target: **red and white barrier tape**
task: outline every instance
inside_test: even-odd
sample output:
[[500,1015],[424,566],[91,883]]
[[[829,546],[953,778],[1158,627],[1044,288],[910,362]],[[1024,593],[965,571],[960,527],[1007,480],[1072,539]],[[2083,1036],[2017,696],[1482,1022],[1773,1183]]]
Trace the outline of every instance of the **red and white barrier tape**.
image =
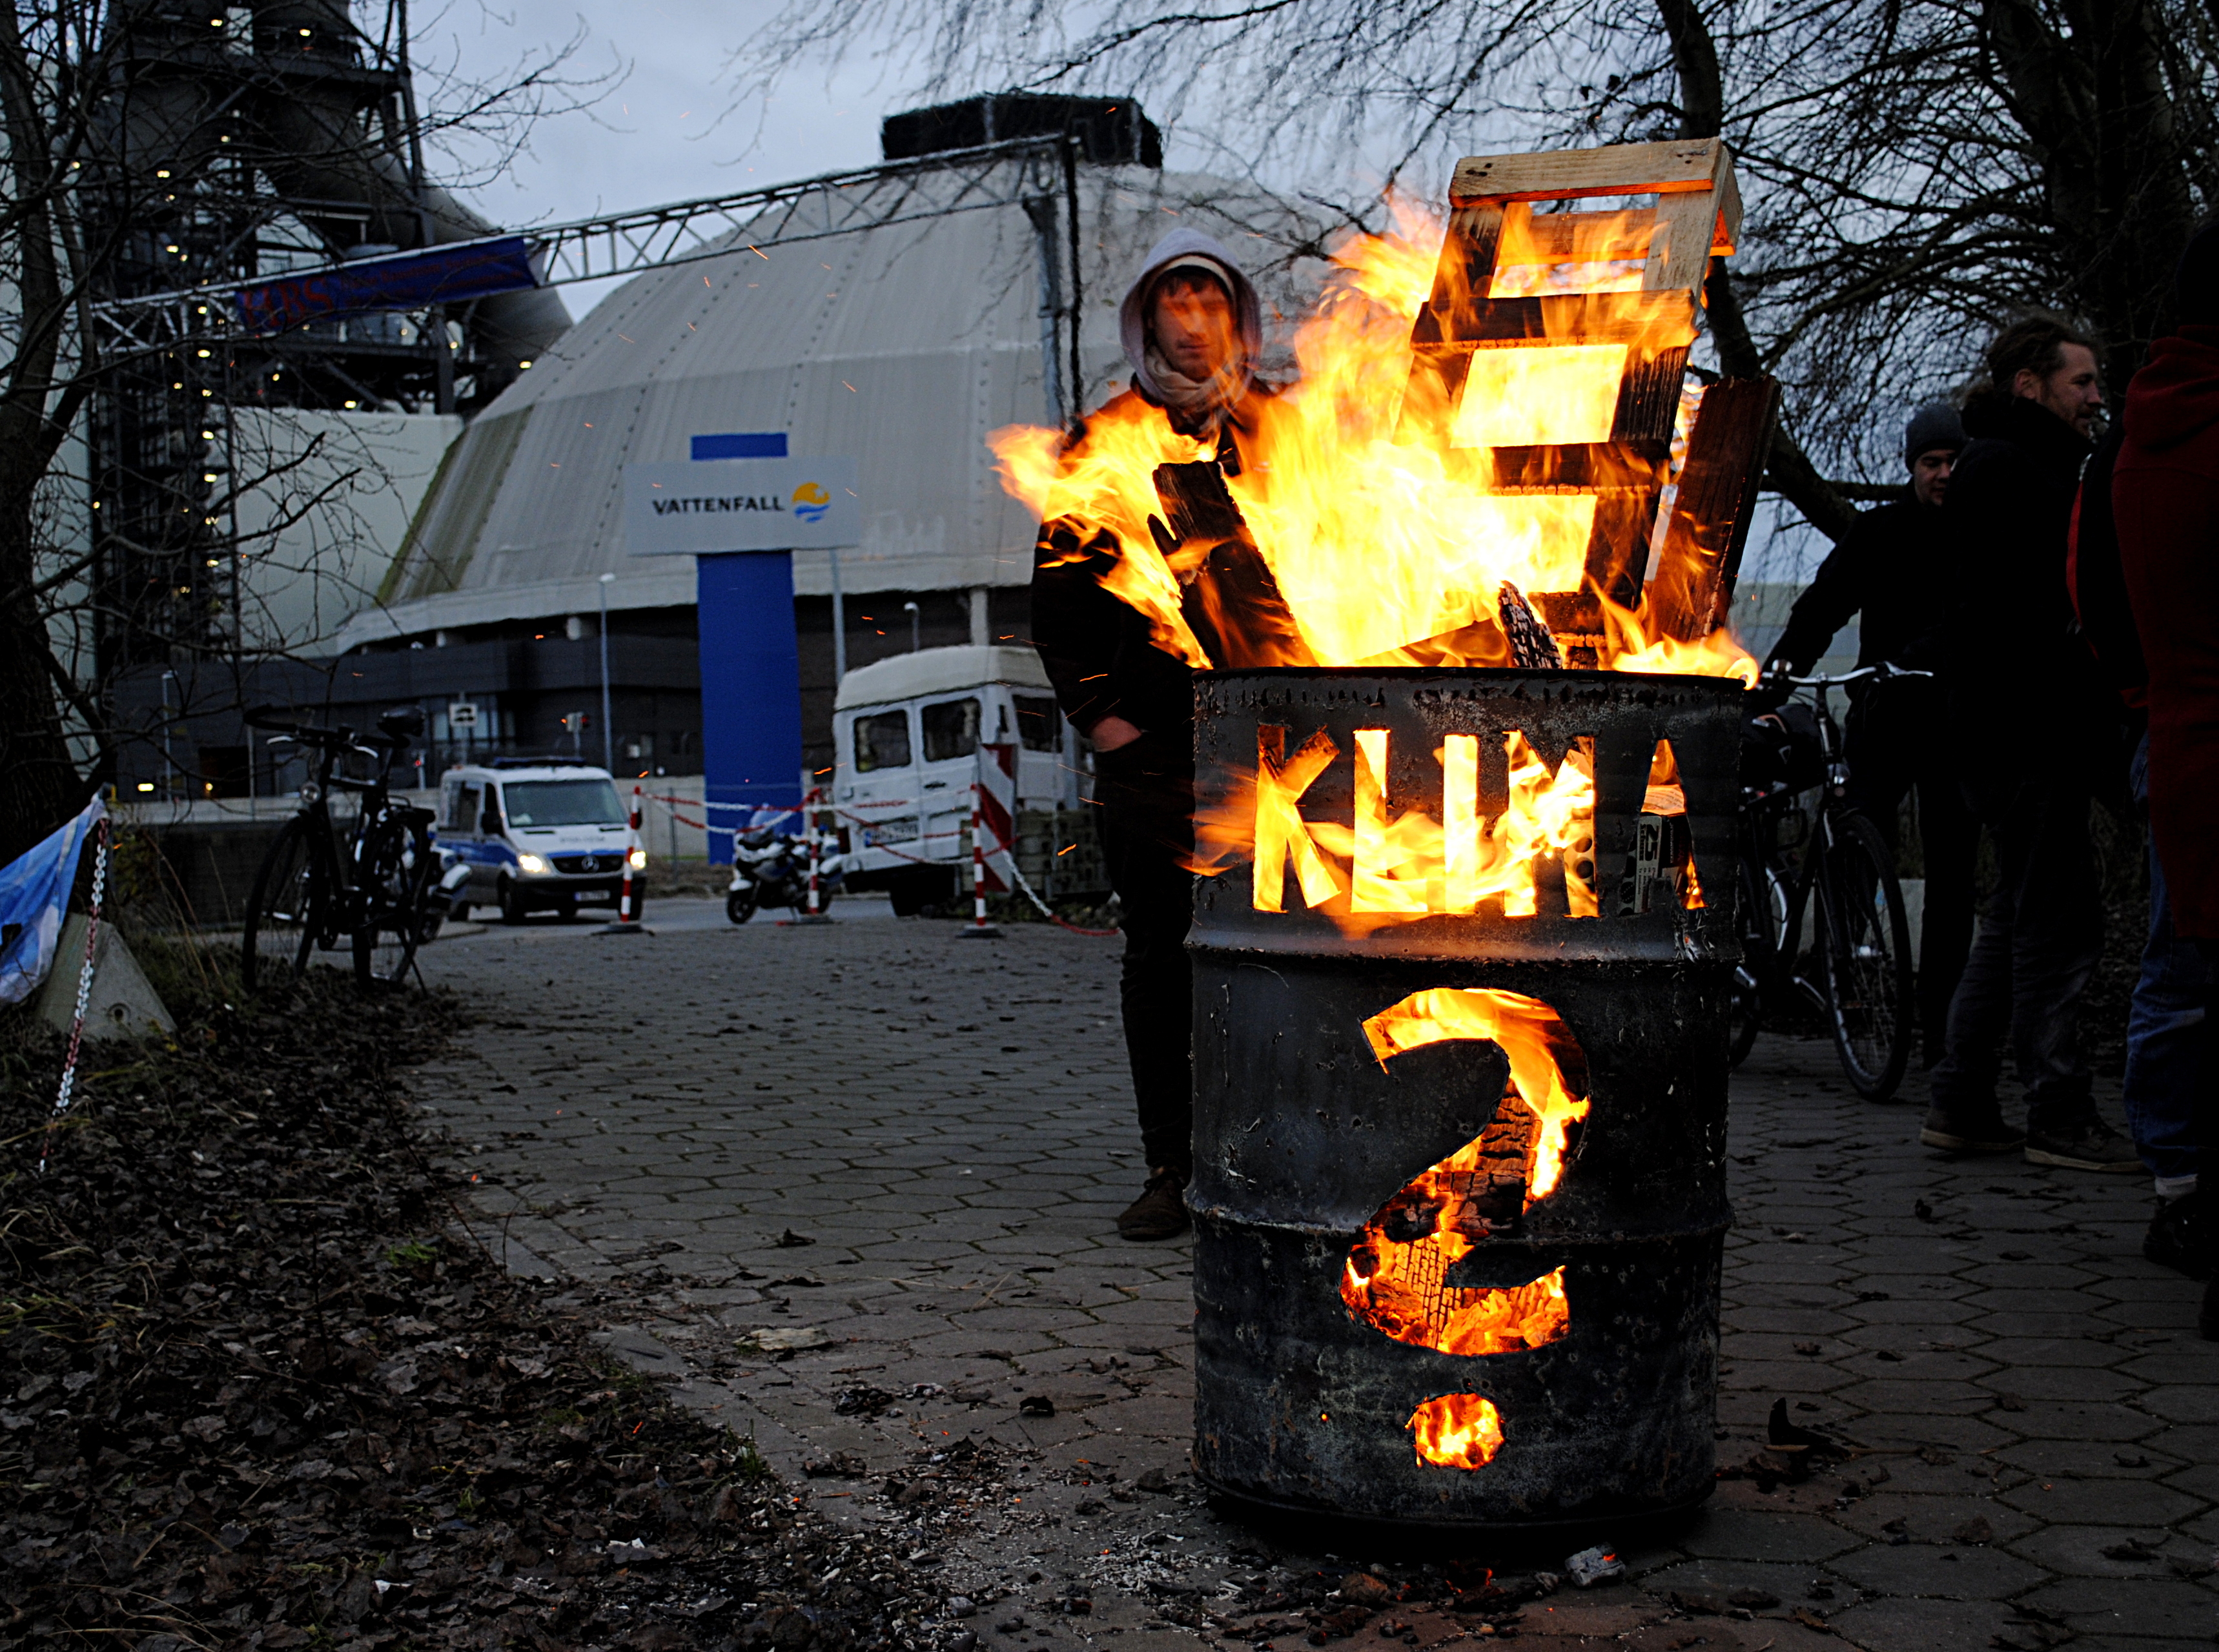
[[108,859],[108,820],[103,817],[93,827],[96,835],[95,876],[90,893],[85,947],[79,973],[71,1038],[54,1107],[47,1125],[37,1169],[41,1175],[47,1167],[53,1132],[70,1108],[81,1050],[84,1028],[93,978]]
[[[1117,929],[1095,929],[1072,924],[1054,913],[1037,894],[1016,866],[1015,854],[1007,845],[998,842],[988,854],[1007,853],[1020,890],[1048,921],[1075,934],[1097,938],[1114,937],[1122,932]],[[755,805],[701,804],[690,798],[645,794],[652,800],[665,804],[681,825],[707,830],[707,823],[676,813],[681,804],[709,808],[735,809]],[[961,862],[941,860],[911,854],[889,844],[879,843],[866,846],[918,866],[956,867]],[[838,818],[867,829],[880,823],[833,804],[830,810]]]

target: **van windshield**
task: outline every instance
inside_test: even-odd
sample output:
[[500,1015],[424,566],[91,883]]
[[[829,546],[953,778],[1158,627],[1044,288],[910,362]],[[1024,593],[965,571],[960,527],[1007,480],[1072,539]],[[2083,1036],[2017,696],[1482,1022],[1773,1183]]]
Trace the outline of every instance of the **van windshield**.
[[603,778],[506,783],[502,789],[508,823],[520,828],[623,823],[626,818],[612,781]]

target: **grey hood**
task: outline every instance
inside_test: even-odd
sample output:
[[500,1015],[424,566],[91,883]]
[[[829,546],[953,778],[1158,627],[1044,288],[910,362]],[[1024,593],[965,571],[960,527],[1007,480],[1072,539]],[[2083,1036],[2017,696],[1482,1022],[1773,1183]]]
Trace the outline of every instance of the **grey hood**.
[[1228,251],[1214,238],[1192,229],[1178,228],[1164,236],[1149,252],[1146,263],[1124,296],[1120,309],[1121,343],[1134,369],[1135,384],[1150,400],[1162,404],[1165,396],[1147,365],[1147,321],[1144,300],[1155,276],[1167,265],[1189,256],[1204,257],[1224,267],[1231,281],[1244,353],[1252,370],[1264,345],[1259,302],[1255,289]]

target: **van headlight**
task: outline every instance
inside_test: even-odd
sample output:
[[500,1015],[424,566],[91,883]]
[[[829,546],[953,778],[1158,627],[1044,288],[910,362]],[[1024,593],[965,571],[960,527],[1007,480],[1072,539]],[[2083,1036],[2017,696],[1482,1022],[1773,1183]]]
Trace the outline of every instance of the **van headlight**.
[[645,869],[648,858],[643,848],[635,848],[629,852],[628,861],[630,867],[635,871]]
[[519,854],[518,863],[519,870],[526,875],[543,875],[550,870],[547,860],[536,854],[525,853]]

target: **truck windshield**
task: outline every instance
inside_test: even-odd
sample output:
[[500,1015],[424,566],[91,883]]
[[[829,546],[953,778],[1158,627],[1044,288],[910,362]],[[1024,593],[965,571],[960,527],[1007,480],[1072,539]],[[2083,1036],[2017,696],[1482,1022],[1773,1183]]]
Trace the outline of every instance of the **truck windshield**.
[[626,818],[612,783],[605,778],[507,783],[503,788],[508,823],[519,828],[623,823]]

